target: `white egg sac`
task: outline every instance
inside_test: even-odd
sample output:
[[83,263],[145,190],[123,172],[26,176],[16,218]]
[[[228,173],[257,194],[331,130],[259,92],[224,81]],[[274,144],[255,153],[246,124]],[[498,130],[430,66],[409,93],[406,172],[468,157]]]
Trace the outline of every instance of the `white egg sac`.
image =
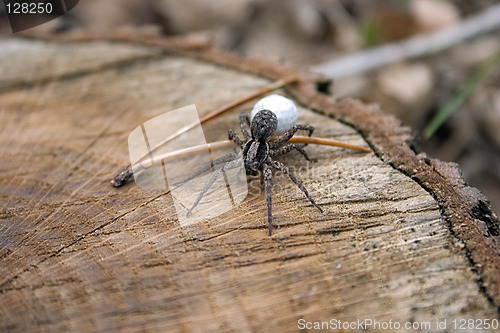
[[255,105],[252,111],[251,116],[252,120],[255,114],[261,110],[266,109],[271,111],[277,115],[278,121],[278,125],[276,131],[273,133],[276,135],[282,134],[292,127],[296,122],[298,118],[298,111],[293,101],[289,99],[279,95],[270,95],[258,101]]

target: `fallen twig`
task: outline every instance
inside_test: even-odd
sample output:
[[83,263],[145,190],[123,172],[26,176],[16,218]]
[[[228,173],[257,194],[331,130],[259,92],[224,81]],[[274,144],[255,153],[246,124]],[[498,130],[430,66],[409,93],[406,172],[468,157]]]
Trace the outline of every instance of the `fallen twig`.
[[500,28],[500,5],[495,5],[480,13],[463,20],[455,25],[426,35],[415,36],[401,42],[393,43],[373,48],[310,67],[312,71],[322,74],[331,78],[336,78],[343,77],[367,71],[392,63],[406,59],[417,57],[441,51],[466,39]]

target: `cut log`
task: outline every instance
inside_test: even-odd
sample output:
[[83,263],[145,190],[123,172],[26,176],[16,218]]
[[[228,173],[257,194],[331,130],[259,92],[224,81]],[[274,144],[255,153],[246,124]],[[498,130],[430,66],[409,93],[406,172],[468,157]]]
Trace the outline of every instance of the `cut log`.
[[[452,320],[497,319],[500,302],[499,224],[485,197],[465,184],[456,165],[445,163],[417,154],[412,131],[374,107],[350,100],[339,101],[323,92],[326,83],[315,75],[255,59],[247,59],[188,41],[118,34],[99,37],[86,35],[42,39],[0,38],[0,118],[0,292],[0,330],[5,331],[54,331],[159,330],[170,332],[293,331],[325,321],[331,326],[360,321],[372,331],[376,320],[379,324],[419,325],[422,331],[446,331],[437,325],[446,321],[447,331],[457,331]],[[233,209],[221,215],[187,227],[180,226],[169,192],[141,189],[132,182],[118,189],[108,182],[128,161],[127,136],[135,127],[161,113],[194,103],[202,115],[291,73],[300,76],[302,81],[278,92],[293,99],[300,105],[299,123],[316,126],[315,135],[369,147],[375,151],[369,154],[311,144],[305,148],[317,162],[311,164],[293,152],[283,157],[324,210],[322,215],[284,175],[276,175],[273,192],[274,233],[267,236],[266,201],[259,179],[249,179],[249,196]],[[204,129],[207,141],[225,140],[229,128],[238,128],[238,112],[251,112],[251,103],[207,123]]]

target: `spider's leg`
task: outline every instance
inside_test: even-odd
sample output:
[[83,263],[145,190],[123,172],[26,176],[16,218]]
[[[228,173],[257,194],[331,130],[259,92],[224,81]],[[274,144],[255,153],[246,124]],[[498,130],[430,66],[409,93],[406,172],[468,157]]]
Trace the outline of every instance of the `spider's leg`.
[[187,178],[179,182],[174,184],[174,185],[178,185],[184,183],[193,179],[203,174],[211,169],[215,166],[235,160],[238,158],[238,154],[234,153],[230,153],[228,154],[218,158],[203,166],[193,174]]
[[295,144],[288,144],[270,151],[270,156],[273,157],[285,154],[293,150],[296,150],[302,154],[306,160],[314,162],[318,160],[309,158],[309,157],[306,152],[302,147],[302,146]]
[[290,178],[299,188],[306,196],[313,205],[322,213],[324,213],[323,212],[322,208],[317,205],[310,195],[307,190],[304,186],[301,181],[298,180],[292,171],[282,163],[278,161],[272,160],[270,157],[267,162],[269,163],[275,168],[280,171],[281,171],[289,176]]
[[228,135],[229,139],[236,143],[240,148],[242,151],[244,148],[245,144],[235,131],[233,129],[229,129],[228,131]]
[[272,234],[272,171],[270,166],[266,163],[264,163],[263,166],[262,174],[262,178],[264,181],[265,190],[266,194],[266,198],[268,214],[268,220],[269,236],[273,235]]
[[222,172],[236,167],[241,164],[240,158],[236,160],[233,160],[228,162],[214,172],[209,180],[205,185],[199,194],[197,198],[191,207],[186,214],[186,216],[192,215],[191,214],[193,210],[199,203],[204,195],[209,189],[221,173]]
[[264,174],[264,172],[262,171],[260,171],[260,182],[261,186],[265,187]]
[[249,141],[252,137],[251,136],[248,122],[248,118],[246,114],[245,113],[241,113],[239,117],[240,129],[242,133],[245,140],[245,141]]
[[314,130],[313,126],[297,124],[292,127],[288,130],[276,140],[272,142],[270,142],[270,148],[275,148],[288,141],[293,137],[298,130],[303,130],[308,131],[308,136],[311,136]]

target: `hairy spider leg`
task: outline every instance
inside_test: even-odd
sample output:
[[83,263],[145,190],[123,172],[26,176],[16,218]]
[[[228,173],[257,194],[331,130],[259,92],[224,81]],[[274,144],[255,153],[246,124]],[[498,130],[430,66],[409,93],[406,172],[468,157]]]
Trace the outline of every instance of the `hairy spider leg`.
[[240,127],[240,129],[243,135],[245,141],[249,141],[252,137],[251,137],[249,125],[248,118],[247,114],[243,113],[241,113],[239,117]]
[[302,147],[302,146],[295,144],[288,144],[270,151],[270,156],[273,157],[283,155],[293,150],[296,150],[302,154],[306,160],[314,162],[318,160],[309,158],[308,154],[307,153]]
[[[242,152],[244,151],[246,144],[247,143],[243,141],[234,130],[230,129],[228,131],[228,135],[229,139],[239,146]],[[241,179],[239,178],[242,170],[240,170],[240,171],[237,176],[239,181]],[[244,135],[245,133],[242,127],[242,131]]]
[[228,131],[228,135],[229,139],[236,143],[240,148],[241,149],[243,150],[245,146],[245,143],[233,129],[229,129]]
[[267,210],[268,216],[268,220],[269,236],[273,235],[272,234],[272,172],[271,168],[267,163],[263,164],[263,170],[261,176],[261,182],[263,179],[266,194]]
[[[241,161],[241,157],[237,159],[238,154],[234,153],[230,153],[217,159],[212,162],[210,167],[202,169],[188,179],[186,181],[194,178],[209,170],[213,165],[224,163],[227,163],[215,171],[198,196],[195,202],[189,210],[186,215],[187,217],[191,214],[193,210],[199,203],[204,195],[213,184],[221,172],[234,168],[240,165]],[[245,144],[235,131],[229,128],[228,133],[229,139],[236,143],[243,151]],[[240,126],[242,126],[242,132],[244,135],[248,134],[248,129],[245,134],[245,128],[240,122]],[[240,116],[240,120],[244,117]]]
[[191,214],[193,210],[199,203],[204,195],[213,184],[220,174],[225,171],[234,168],[238,167],[241,163],[241,158],[234,160],[228,162],[214,172],[208,182],[207,182],[190,209],[187,211],[186,216],[192,215]]
[[203,166],[193,174],[187,178],[179,182],[174,184],[175,185],[179,185],[191,180],[203,174],[211,169],[216,166],[221,165],[219,164],[230,162],[237,159],[238,158],[238,154],[233,152],[220,157]]
[[307,190],[304,186],[301,181],[299,181],[291,170],[282,163],[278,161],[272,160],[270,157],[266,162],[276,169],[283,172],[289,176],[290,178],[299,188],[306,196],[313,205],[322,213],[324,213],[323,212],[322,208],[317,205],[310,195]]
[[285,143],[291,139],[295,134],[298,130],[303,130],[308,131],[308,136],[311,136],[314,130],[313,126],[297,124],[292,127],[288,130],[282,135],[279,138],[272,142],[270,142],[270,148],[275,148]]

